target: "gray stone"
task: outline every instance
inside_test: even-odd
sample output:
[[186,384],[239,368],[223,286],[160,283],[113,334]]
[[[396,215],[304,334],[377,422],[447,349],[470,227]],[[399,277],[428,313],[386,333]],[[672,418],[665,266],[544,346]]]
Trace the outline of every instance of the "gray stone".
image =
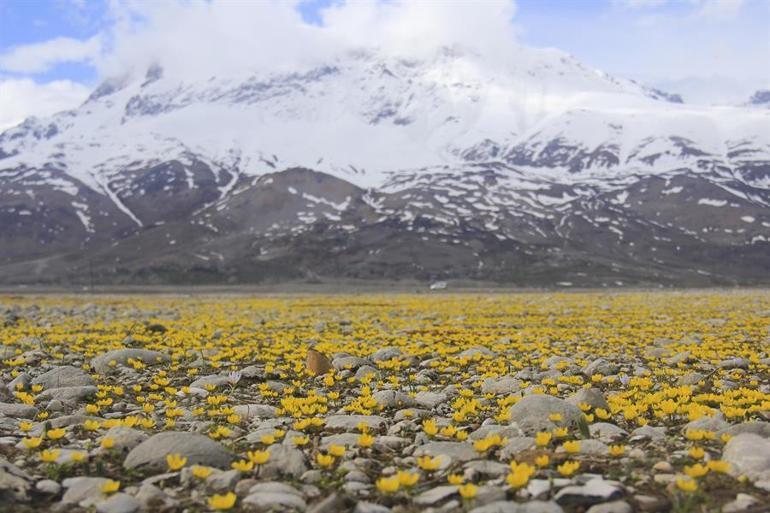
[[62,387],[44,390],[37,397],[37,401],[57,400],[65,402],[76,402],[84,400],[95,395],[98,391],[95,386],[74,386],[70,387]]
[[140,509],[141,503],[134,497],[125,493],[117,493],[97,505],[96,510],[97,513],[134,513]]
[[624,501],[620,500],[616,501],[608,502],[601,504],[597,504],[592,506],[588,509],[586,513],[634,513],[631,505]]
[[[589,439],[579,440],[580,449],[579,453],[585,455],[600,456],[607,455],[609,450],[608,446],[599,440]],[[562,453],[566,451],[561,446],[557,449],[557,453]]]
[[364,365],[368,365],[372,362],[364,358],[352,356],[346,356],[344,357],[339,357],[332,360],[332,365],[336,370],[349,369],[354,370]]
[[167,465],[165,460],[167,455],[178,453],[188,458],[188,465],[198,464],[222,468],[228,468],[233,459],[233,455],[220,444],[206,436],[187,432],[163,432],[154,435],[137,446],[128,454],[124,462],[124,468],[144,468],[165,469]]
[[486,460],[476,460],[467,463],[463,466],[467,474],[469,472],[475,476],[480,476],[486,478],[496,478],[507,474],[510,470],[510,466],[496,461]]
[[521,381],[515,377],[507,376],[508,377],[494,378],[487,378],[482,382],[481,391],[484,394],[506,395],[518,392],[521,388]]
[[32,419],[37,415],[39,410],[33,406],[16,403],[0,403],[0,415],[16,418],[21,418]]
[[472,358],[478,356],[487,356],[491,357],[496,356],[495,352],[488,348],[483,346],[476,346],[460,352],[457,356],[463,358]]
[[83,507],[88,507],[103,499],[105,495],[101,492],[101,488],[109,479],[98,477],[74,477],[63,480],[62,485],[66,490],[61,500],[62,504],[77,504]]
[[49,479],[44,479],[37,482],[35,486],[35,489],[42,494],[55,496],[59,494],[61,490],[61,485],[57,482],[53,480]]
[[415,406],[416,404],[415,400],[410,397],[406,394],[402,392],[391,390],[382,390],[373,394],[373,398],[384,408],[401,408]]
[[293,510],[304,511],[307,506],[304,500],[299,496],[295,494],[266,492],[260,492],[258,493],[252,493],[242,500],[242,504],[251,509],[255,509],[258,511],[269,511],[273,510],[288,511]]
[[323,449],[327,449],[330,445],[338,445],[348,447],[352,447],[356,445],[360,435],[355,433],[341,433],[338,434],[326,436],[321,439],[320,447]]
[[144,483],[140,487],[135,496],[138,501],[142,504],[143,509],[149,512],[172,510],[177,506],[178,501],[167,495],[163,490],[152,484]]
[[716,432],[718,432],[729,428],[729,424],[724,420],[723,416],[720,412],[718,415],[712,416],[706,416],[688,423],[682,428],[682,433],[692,430],[706,430]]
[[233,408],[234,413],[240,416],[244,419],[249,420],[253,418],[267,419],[276,418],[276,408],[270,405],[256,404],[244,404],[235,406]]
[[520,452],[531,449],[536,447],[535,439],[531,437],[515,437],[513,438],[509,438],[508,443],[500,450],[500,457],[505,460],[508,460],[516,457]]
[[516,425],[508,425],[486,424],[481,426],[477,429],[469,434],[469,440],[476,440],[483,439],[490,435],[498,434],[503,438],[514,438],[523,436],[523,432]]
[[734,476],[745,475],[752,480],[764,480],[770,478],[770,440],[751,433],[743,433],[735,436],[728,441],[724,448],[722,458],[731,464],[730,474]]
[[269,477],[288,476],[298,480],[308,469],[307,460],[305,454],[299,449],[289,446],[278,444],[274,444],[267,449],[270,454],[270,458],[266,464],[260,469],[260,476],[267,478]]
[[270,481],[268,482],[263,482],[253,485],[249,490],[249,494],[262,493],[293,494],[301,497],[302,493],[290,485],[276,481]]
[[602,408],[608,411],[610,408],[606,400],[601,391],[595,388],[581,388],[580,390],[567,399],[567,401],[577,406],[584,402],[594,408]]
[[326,418],[325,428],[328,430],[337,430],[350,431],[357,430],[358,423],[366,423],[372,430],[379,430],[386,425],[386,421],[383,417],[367,415],[331,415]]
[[758,421],[750,421],[735,425],[734,425],[720,431],[720,435],[725,433],[731,436],[736,436],[740,434],[754,434],[766,438],[770,438],[770,422]]
[[233,489],[240,479],[240,472],[237,470],[230,470],[222,472],[212,472],[212,474],[207,477],[205,482],[207,488],[215,492],[225,492]]
[[750,367],[750,363],[749,359],[737,357],[724,360],[719,362],[718,366],[723,369],[747,369]]
[[363,380],[373,375],[375,378],[379,378],[380,374],[377,369],[369,365],[363,365],[356,370],[355,375],[355,379],[359,381]]
[[759,500],[752,496],[744,493],[738,493],[735,499],[725,504],[722,508],[722,513],[740,513],[760,504]]
[[667,428],[663,427],[642,426],[633,430],[630,435],[632,440],[637,440],[648,439],[654,441],[664,440],[666,437],[666,429]]
[[117,366],[125,366],[129,360],[138,360],[148,365],[153,365],[159,363],[166,363],[170,362],[170,358],[166,355],[156,351],[134,348],[127,348],[125,349],[119,349],[107,352],[92,359],[91,365],[97,373],[104,374],[110,371],[110,362],[115,361]]
[[390,508],[378,504],[362,501],[358,502],[353,510],[353,513],[390,513]]
[[697,385],[701,382],[706,379],[706,375],[696,372],[690,372],[679,378],[678,383],[680,385],[689,386],[693,386]]
[[417,448],[415,452],[415,456],[419,456],[428,455],[433,457],[440,456],[448,456],[454,461],[465,462],[483,458],[474,448],[472,444],[464,442],[446,442],[440,441],[438,442],[431,442]]
[[600,478],[594,478],[582,485],[567,486],[559,491],[555,497],[556,502],[562,506],[575,507],[579,506],[583,507],[618,499],[623,496],[623,488],[617,483],[607,481]]
[[617,369],[616,365],[612,364],[603,358],[598,358],[584,366],[581,370],[582,374],[589,377],[595,374],[607,376],[615,373]]
[[589,425],[589,432],[592,437],[599,439],[605,442],[613,442],[622,439],[628,435],[627,431],[613,424],[603,422],[599,422]]
[[448,400],[448,396],[446,394],[438,392],[423,391],[416,394],[414,398],[414,403],[419,406],[425,408],[432,409]]
[[23,501],[27,500],[30,487],[30,476],[20,469],[3,458],[0,458],[0,498],[7,502]]
[[[527,395],[510,408],[510,420],[518,425],[525,434],[533,434],[540,431],[549,431],[560,426],[575,427],[584,416],[580,409],[568,402],[558,398],[542,394]],[[548,417],[555,412],[562,416],[562,420],[556,424]]]
[[139,430],[123,426],[113,426],[100,438],[100,442],[105,438],[111,438],[114,442],[114,449],[123,450],[125,449],[130,450],[137,446],[148,438],[147,434]]
[[415,505],[422,506],[431,506],[448,499],[458,494],[458,487],[454,485],[444,485],[442,486],[438,486],[421,493],[412,499]]
[[202,376],[192,382],[189,386],[193,388],[204,388],[208,385],[213,385],[218,387],[232,383],[230,379],[227,375],[222,375],[216,374],[214,375]]
[[402,354],[401,348],[396,347],[384,347],[374,352],[370,357],[370,359],[375,362],[381,361],[390,360],[394,358],[399,358]]
[[510,501],[498,501],[490,503],[486,505],[471,509],[469,513],[563,513],[563,509],[555,502],[538,501],[536,500],[521,504]]
[[90,386],[94,385],[93,379],[81,369],[73,366],[60,366],[52,369],[31,380],[33,385],[42,385],[44,389],[78,386]]
[[332,493],[332,494],[313,505],[308,509],[308,513],[337,513],[348,510],[352,502],[352,500],[337,493]]

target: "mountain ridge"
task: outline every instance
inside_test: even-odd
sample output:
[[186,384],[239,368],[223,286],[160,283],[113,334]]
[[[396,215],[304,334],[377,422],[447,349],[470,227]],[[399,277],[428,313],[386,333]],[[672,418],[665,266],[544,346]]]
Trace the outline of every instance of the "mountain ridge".
[[187,83],[167,76],[161,66],[152,66],[143,78],[104,81],[81,107],[43,119],[31,119],[0,134],[0,226],[0,282],[73,280],[87,268],[105,281],[160,280],[182,281],[195,268],[214,281],[296,280],[320,277],[452,279],[468,278],[526,285],[730,284],[766,281],[770,264],[770,218],[770,110],[745,107],[698,107],[679,103],[680,98],[593,70],[558,52],[522,49],[519,61],[493,71],[473,54],[446,50],[423,62],[359,52],[310,69],[281,73],[251,73]]

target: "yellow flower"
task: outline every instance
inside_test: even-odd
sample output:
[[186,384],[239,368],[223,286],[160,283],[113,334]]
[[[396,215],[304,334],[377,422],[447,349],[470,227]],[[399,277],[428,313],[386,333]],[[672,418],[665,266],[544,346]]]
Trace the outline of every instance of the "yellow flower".
[[400,485],[407,488],[412,486],[418,482],[420,476],[417,472],[399,471],[396,476],[398,479]]
[[536,445],[539,447],[543,447],[549,444],[552,438],[552,433],[546,432],[538,432],[535,437]]
[[231,492],[222,495],[218,494],[211,496],[208,500],[208,504],[210,508],[216,510],[221,511],[231,509],[235,505],[237,497],[235,493]]
[[686,492],[691,493],[697,490],[697,483],[694,479],[690,478],[681,477],[677,477],[675,481],[677,488],[681,490]]
[[191,466],[193,476],[200,479],[204,479],[208,477],[213,472],[212,468],[206,466],[196,465]]
[[580,462],[574,461],[566,461],[557,467],[557,471],[563,476],[568,477],[572,475],[577,471],[580,466]]
[[388,494],[397,492],[401,484],[397,476],[386,478],[381,478],[376,481],[376,488],[382,493]]
[[473,499],[477,494],[478,490],[476,486],[471,483],[467,483],[458,487],[458,491],[462,498],[468,500]]
[[60,454],[60,449],[54,449],[52,450],[44,450],[40,452],[39,456],[41,461],[48,463],[52,463],[56,461]]
[[699,463],[691,466],[684,466],[684,471],[689,477],[696,478],[704,476],[709,471],[709,467],[703,465]]
[[625,446],[621,445],[611,445],[609,448],[609,452],[610,456],[615,457],[620,457],[624,455],[625,451]]
[[175,471],[180,469],[186,465],[188,458],[183,456],[177,453],[175,454],[168,454],[166,457],[166,461],[168,466],[171,471]]
[[327,454],[317,453],[316,460],[319,465],[324,468],[327,468],[333,465],[336,459],[332,456]]
[[579,452],[580,450],[580,442],[578,441],[569,441],[564,443],[562,446],[565,451],[569,454],[575,454]]
[[366,433],[359,435],[357,442],[357,445],[363,448],[367,448],[372,446],[375,440],[374,437]]
[[562,438],[567,437],[569,433],[567,428],[565,427],[560,427],[562,428],[557,428],[553,430],[553,435],[558,438]]
[[346,451],[345,447],[340,445],[331,445],[328,449],[329,454],[330,454],[335,457],[343,457]]
[[447,478],[448,483],[452,485],[459,485],[463,483],[465,478],[461,475],[457,474],[449,474]]
[[84,421],[83,426],[87,431],[94,431],[98,430],[101,426],[100,422],[96,420],[89,420],[91,419]]
[[114,447],[115,442],[113,438],[109,437],[104,437],[101,442],[100,446],[104,449],[108,450]]
[[719,473],[728,473],[731,467],[730,463],[722,460],[712,460],[707,463],[708,468],[712,471]]
[[254,451],[247,452],[247,456],[249,460],[253,463],[257,465],[261,465],[265,463],[269,460],[270,456],[269,451],[265,450],[262,451],[256,450]]
[[254,466],[254,463],[248,460],[239,460],[231,464],[231,467],[236,470],[243,472],[248,472],[252,470]]
[[550,461],[550,457],[546,454],[542,455],[537,457],[535,460],[536,465],[540,467],[544,467],[548,465]]
[[700,459],[704,457],[705,453],[704,449],[700,447],[693,447],[688,450],[688,455],[693,458],[696,459]]
[[70,460],[75,463],[79,463],[85,460],[86,458],[86,453],[85,453],[81,451],[77,451],[70,453]]
[[103,485],[102,483],[101,489],[102,493],[107,494],[111,494],[119,490],[120,486],[120,482],[109,479]]
[[299,446],[303,446],[309,443],[311,439],[307,436],[296,436],[292,438],[292,442],[296,445]]
[[417,463],[419,468],[423,470],[430,471],[434,471],[438,469],[441,465],[441,461],[439,457],[432,457],[428,455],[417,457]]
[[559,413],[551,413],[548,418],[549,418],[550,421],[554,422],[558,422],[562,421],[562,415]]
[[429,419],[422,422],[423,431],[430,436],[435,436],[438,432],[438,428],[434,419]]
[[506,481],[510,487],[516,489],[520,488],[524,486],[528,483],[530,476],[527,472],[515,471],[508,474],[506,478]]
[[42,437],[30,437],[22,439],[22,443],[26,449],[34,449],[40,446],[42,442]]
[[273,435],[262,435],[260,439],[261,443],[262,443],[266,445],[271,445],[276,442],[275,441],[275,436]]
[[19,424],[19,430],[25,433],[29,432],[33,428],[33,424],[31,422],[25,421],[21,421]]
[[56,440],[60,439],[64,437],[67,431],[63,428],[60,428],[56,429],[52,429],[46,432],[46,436],[52,440]]

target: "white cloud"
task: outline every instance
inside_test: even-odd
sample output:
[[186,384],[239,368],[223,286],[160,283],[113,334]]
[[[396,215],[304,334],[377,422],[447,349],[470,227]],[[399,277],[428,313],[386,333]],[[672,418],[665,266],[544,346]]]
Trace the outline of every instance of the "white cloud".
[[64,110],[75,107],[84,101],[90,92],[90,88],[78,83],[66,80],[55,81],[44,84],[38,84],[30,79],[0,79],[0,131],[16,125],[29,116],[46,116]]
[[744,6],[744,0],[696,0],[696,2],[699,6],[699,10],[697,11],[697,15],[715,20],[733,19],[740,11]]
[[115,75],[131,69],[140,73],[152,63],[160,62],[169,73],[180,73],[185,76],[208,75],[222,71],[248,72],[254,70],[294,69],[298,66],[329,60],[332,56],[353,48],[369,47],[407,57],[422,56],[440,46],[460,45],[490,56],[506,55],[514,45],[514,30],[510,21],[515,9],[514,0],[486,0],[482,2],[438,2],[430,0],[354,1],[333,4],[321,10],[322,27],[305,23],[294,2],[267,0],[256,2],[213,2],[194,0],[182,2],[118,2],[111,4],[115,24],[110,44],[112,52],[98,63],[103,75]]
[[664,5],[670,1],[668,0],[616,0],[614,3],[627,6],[635,9],[652,8],[659,7]]
[[57,64],[67,62],[90,62],[98,56],[101,46],[100,39],[97,35],[85,41],[72,38],[61,37],[38,43],[18,46],[12,48],[0,56],[0,70],[18,73],[41,73],[47,71]]

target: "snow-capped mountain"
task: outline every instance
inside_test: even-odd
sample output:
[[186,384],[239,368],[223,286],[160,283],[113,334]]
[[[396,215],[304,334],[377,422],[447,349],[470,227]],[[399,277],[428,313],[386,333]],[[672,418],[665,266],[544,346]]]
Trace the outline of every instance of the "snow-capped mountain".
[[190,82],[165,74],[162,66],[103,82],[81,107],[43,119],[30,119],[0,135],[0,274],[2,281],[79,280],[86,268],[103,280],[236,280],[297,279],[330,276],[356,278],[464,278],[526,284],[613,285],[619,283],[746,283],[770,277],[770,111],[753,107],[698,107],[681,103],[681,98],[591,69],[562,52],[521,47],[509,64],[492,66],[473,52],[444,49],[428,60],[406,60],[367,51],[351,52],[320,66],[283,73],[250,72]]

